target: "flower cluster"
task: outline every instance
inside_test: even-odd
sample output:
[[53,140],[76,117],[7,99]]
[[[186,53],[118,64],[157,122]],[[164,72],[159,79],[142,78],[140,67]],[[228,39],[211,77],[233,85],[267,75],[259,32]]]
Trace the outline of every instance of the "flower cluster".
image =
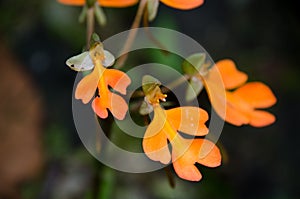
[[[216,144],[204,137],[210,133],[205,123],[208,121],[209,117],[206,111],[198,107],[190,106],[179,107],[165,110],[160,103],[166,100],[167,95],[162,92],[160,82],[152,76],[146,75],[141,82],[144,95],[144,105],[154,112],[152,120],[148,126],[143,138],[142,145],[144,152],[151,160],[166,164],[171,163],[176,173],[180,178],[191,181],[200,181],[202,176],[196,165],[198,163],[208,167],[218,167],[221,163],[221,153]],[[276,97],[268,86],[261,82],[247,82],[248,74],[238,70],[234,62],[228,59],[222,60],[214,64],[206,61],[206,57],[204,53],[190,55],[182,64],[182,70],[185,76],[189,80],[190,84],[186,92],[186,101],[194,100],[204,87],[209,95],[212,106],[220,117],[225,121],[235,126],[248,125],[255,127],[263,127],[275,123],[275,116],[263,109],[273,106],[276,102]],[[104,49],[101,40],[97,39],[90,46],[89,50],[67,60],[66,64],[75,71],[91,71],[78,82],[75,92],[75,98],[86,104],[91,101],[91,107],[98,116],[103,119],[108,117],[108,109],[117,120],[123,120],[128,110],[128,105],[121,95],[126,95],[126,90],[132,80],[123,72],[119,70],[108,68],[114,64],[115,59],[113,55]],[[203,4],[205,0],[141,0],[137,16],[147,16],[149,21],[154,20],[160,2],[173,8],[184,10],[195,8]],[[93,11],[97,18],[103,22],[107,20],[100,7],[123,7],[135,5],[139,0],[57,0],[61,3],[69,5],[84,6],[84,10],[88,8]],[[128,37],[128,42],[124,46],[129,46],[135,35],[134,30]],[[150,113],[141,109],[140,114],[146,114]],[[133,23],[140,24],[140,18]],[[87,20],[89,23],[94,20]]]

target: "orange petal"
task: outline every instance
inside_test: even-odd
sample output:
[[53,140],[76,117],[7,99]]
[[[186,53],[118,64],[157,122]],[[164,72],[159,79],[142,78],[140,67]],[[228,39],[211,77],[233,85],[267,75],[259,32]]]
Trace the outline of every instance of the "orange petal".
[[172,150],[173,148],[172,155],[173,167],[178,176],[186,180],[193,181],[197,181],[201,180],[202,176],[198,169],[197,168],[194,164],[196,163],[201,145],[198,146],[194,145],[193,146],[194,140],[188,140],[179,136],[177,137],[178,141],[176,144],[172,144]]
[[232,60],[226,59],[224,60],[218,61],[216,64],[220,72],[226,89],[233,89],[243,84],[247,81],[248,77],[245,73],[238,70],[237,69],[234,62]]
[[202,177],[201,173],[199,171],[195,165],[186,165],[184,161],[185,160],[179,159],[175,161],[174,160],[173,165],[174,169],[178,176],[183,179],[191,181],[200,181]]
[[208,133],[208,129],[204,123],[208,120],[208,116],[207,112],[200,108],[196,107],[177,107],[179,108],[174,108],[166,111],[168,121],[170,122],[175,129],[183,132],[190,135],[197,136],[203,136],[207,134]]
[[122,97],[116,94],[112,93],[110,93],[109,96],[110,102],[108,102],[109,106],[110,107],[108,107],[111,112],[115,118],[119,120],[123,120],[125,118],[127,110],[128,110],[128,106],[125,101]]
[[226,110],[226,116],[225,121],[231,124],[236,126],[240,126],[246,124],[248,124],[250,121],[249,117],[242,112],[241,112],[238,110],[231,107],[228,107]]
[[144,138],[148,138],[148,136],[153,136],[161,131],[162,131],[165,126],[167,119],[165,110],[163,109],[158,105],[153,107],[154,109],[154,115],[153,119],[147,129],[147,134],[145,134]]
[[244,125],[242,124],[247,124],[251,121],[250,120],[249,116],[253,110],[253,108],[246,102],[241,97],[233,95],[231,92],[226,92],[226,116],[225,121],[234,125],[239,126]]
[[[210,167],[216,167],[220,165],[221,163],[221,155],[220,151],[216,145],[210,141],[208,140],[201,139],[197,139],[196,141],[195,139],[192,145],[191,150],[195,150],[196,151],[199,146],[201,146],[199,154],[200,158],[196,161],[199,163],[205,166]],[[201,155],[202,156],[205,155],[202,159]]]
[[101,102],[101,99],[98,97],[96,97],[93,101],[92,103],[92,107],[94,111],[99,117],[104,119],[108,117],[108,113],[106,107],[105,108]]
[[234,95],[239,96],[253,107],[256,108],[266,108],[271,106],[275,104],[276,102],[276,98],[270,88],[266,85],[260,82],[252,82],[246,84],[234,91]]
[[220,72],[217,67],[212,67],[207,75],[203,76],[204,84],[206,90],[209,96],[210,101],[213,107],[219,115],[220,117],[224,119],[225,117],[226,109],[225,111],[226,103],[226,92],[222,78]]
[[95,67],[93,71],[82,79],[78,84],[75,93],[75,98],[77,99],[81,99],[84,104],[88,103],[94,95],[97,88],[98,83],[100,78],[100,73],[97,67]]
[[58,2],[64,4],[68,5],[81,6],[85,4],[85,0],[58,0]]
[[184,10],[191,9],[195,8],[203,4],[204,2],[204,0],[160,0],[160,1],[168,6],[178,9]]
[[153,134],[152,130],[151,125],[147,128],[145,135],[146,138],[143,139],[143,149],[147,156],[151,159],[155,161],[159,161],[164,164],[168,164],[170,162],[171,158],[170,152],[169,152],[166,134],[162,131],[161,131],[157,133],[156,131],[154,135]]
[[213,107],[216,112],[222,119],[231,124],[238,126],[240,126],[244,124],[248,124],[250,120],[247,113],[246,115],[244,111],[241,110],[245,109],[248,113],[254,110],[246,103],[243,99],[238,96],[233,96],[232,93],[221,89],[220,86],[216,86],[212,83],[210,78],[205,78],[206,83],[205,86],[208,92],[211,103]]
[[98,0],[99,4],[104,7],[126,7],[131,6],[137,3],[139,1],[137,0]]
[[[180,148],[174,145],[172,155],[173,165],[175,170],[179,177],[187,180],[194,181],[199,181],[202,177],[196,166],[194,164],[197,162],[206,166],[211,167],[215,167],[221,165],[221,156],[220,151],[215,145],[215,144],[207,140],[201,139],[195,139],[191,142],[188,140],[181,138],[181,144],[186,145],[186,147]],[[179,151],[183,149],[185,151]]]
[[275,116],[265,111],[256,110],[251,114],[250,125],[251,125],[255,127],[262,127],[267,126],[275,122]]
[[104,71],[104,75],[106,83],[109,85],[115,90],[125,95],[126,93],[126,89],[131,82],[130,78],[127,75],[127,74],[121,71],[114,69],[107,69]]
[[164,164],[170,163],[171,157],[168,147],[167,139],[167,135],[165,132],[164,128],[166,120],[166,118],[165,111],[159,106],[155,106],[154,109],[154,117],[147,129],[144,136],[143,143],[143,147],[144,151],[150,159],[154,160],[155,161],[159,161]]

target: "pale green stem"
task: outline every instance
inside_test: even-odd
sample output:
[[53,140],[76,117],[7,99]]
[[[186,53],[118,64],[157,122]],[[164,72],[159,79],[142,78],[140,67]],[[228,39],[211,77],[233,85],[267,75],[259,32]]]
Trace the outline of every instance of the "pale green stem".
[[167,88],[168,89],[162,88],[162,90],[163,93],[167,92],[167,90],[171,90],[177,87],[186,81],[190,78],[188,75],[185,75],[181,76],[172,82],[167,85],[163,86]]
[[90,7],[89,9],[88,7],[87,14],[87,26],[86,39],[87,49],[91,48],[90,47],[90,40],[92,35],[94,31],[94,25],[95,21],[94,16],[94,7]]
[[131,46],[135,38],[137,32],[137,28],[140,26],[141,20],[143,16],[144,10],[147,4],[147,0],[141,0],[138,8],[137,13],[133,22],[132,26],[124,46],[120,54],[123,56],[120,57],[116,63],[115,68],[120,69],[118,68],[122,68],[124,64],[127,59],[128,55],[127,53]]

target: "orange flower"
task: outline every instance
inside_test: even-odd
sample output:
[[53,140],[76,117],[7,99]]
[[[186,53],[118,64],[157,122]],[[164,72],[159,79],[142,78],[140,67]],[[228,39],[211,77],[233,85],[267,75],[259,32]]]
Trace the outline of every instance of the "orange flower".
[[[214,108],[218,114],[228,122],[234,125],[239,126],[244,124],[248,124],[258,128],[272,124],[275,120],[275,116],[265,111],[259,109],[270,107],[276,103],[276,98],[270,88],[266,85],[260,82],[254,82],[246,83],[248,77],[245,73],[238,71],[233,61],[226,59],[227,60],[222,60],[216,63],[217,68],[213,67],[207,75],[203,77],[206,88],[208,92]],[[215,84],[219,73],[220,73],[226,92],[222,91],[220,87]],[[222,112],[222,106],[226,100],[226,107],[225,112]],[[229,91],[234,88],[236,90]]]
[[105,62],[104,52],[102,46],[99,42],[95,47],[91,49],[89,55],[94,63],[94,67],[93,71],[82,79],[78,84],[75,93],[75,99],[81,99],[84,104],[88,103],[94,96],[98,87],[98,96],[94,99],[92,103],[92,107],[95,113],[101,118],[106,118],[108,115],[107,109],[109,109],[115,118],[121,120],[125,117],[128,107],[124,99],[118,95],[110,91],[108,87],[109,86],[116,91],[120,93],[125,95],[127,86],[129,85],[131,81],[129,77],[124,73],[118,70],[105,68],[102,63]]
[[[159,0],[166,5],[177,9],[186,10],[195,8],[203,4],[204,2],[204,0]],[[139,1],[137,0],[98,0],[98,3],[103,7],[124,7],[131,6],[137,3]],[[59,0],[57,1],[63,4],[78,6],[82,6],[85,4],[86,0]]]
[[204,0],[160,0],[160,1],[168,6],[178,9],[185,10],[192,9],[202,5],[204,2]]
[[161,2],[168,6],[176,9],[185,10],[193,9],[200,6],[204,3],[204,0],[142,0],[145,1],[140,3],[146,3],[147,7],[148,19],[150,21],[154,20],[157,14],[158,9],[159,5],[159,2]]
[[[139,1],[137,0],[98,0],[98,3],[103,7],[125,7],[133,5],[137,3]],[[78,6],[82,6],[85,5],[86,0],[58,0],[58,2],[62,3],[62,4]]]
[[[178,176],[185,180],[198,181],[202,178],[201,174],[194,164],[199,163],[209,167],[215,167],[220,165],[221,161],[221,157],[219,149],[211,142],[202,138],[188,139],[184,138],[176,131],[179,131],[190,136],[203,136],[207,134],[208,130],[204,123],[208,120],[208,114],[203,110],[197,107],[181,107],[165,110],[159,105],[159,100],[165,100],[166,95],[163,95],[157,84],[145,92],[144,85],[143,88],[146,95],[146,99],[148,103],[153,106],[154,112],[154,118],[146,130],[143,141],[143,147],[144,151],[149,158],[155,161],[158,161],[164,164],[168,164],[172,160],[174,169]],[[172,155],[170,152],[168,145],[168,139],[172,147]]]

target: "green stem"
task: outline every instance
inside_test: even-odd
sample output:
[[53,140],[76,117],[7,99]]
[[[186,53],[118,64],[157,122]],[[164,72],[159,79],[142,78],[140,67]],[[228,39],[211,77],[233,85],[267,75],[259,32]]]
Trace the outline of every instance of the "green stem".
[[116,63],[116,64],[115,68],[120,69],[118,68],[122,68],[126,60],[127,60],[128,54],[127,52],[130,48],[131,47],[136,35],[137,31],[137,29],[140,25],[141,20],[143,16],[144,10],[147,4],[147,0],[141,0],[138,8],[137,13],[134,20],[130,31],[124,46],[121,52],[121,56],[123,53],[124,55],[120,57]]
[[[162,89],[162,93],[167,93],[173,89],[177,87],[186,81],[190,79],[190,76],[186,75],[184,75],[180,77],[166,85],[162,85],[164,86]],[[128,94],[128,96],[132,96],[132,98],[136,98],[143,97],[145,96],[143,91],[129,91]]]
[[177,87],[183,83],[190,78],[188,75],[185,75],[181,76],[172,82],[162,88],[162,92],[164,93]]
[[170,187],[174,189],[176,184],[175,183],[174,177],[171,171],[170,166],[170,165],[166,167],[164,167],[164,168],[166,175],[167,176]]
[[95,21],[94,16],[94,7],[90,7],[89,9],[88,7],[87,14],[87,25],[86,40],[86,46],[87,44],[86,48],[89,49],[90,47],[90,39],[94,31],[94,25]]
[[148,9],[145,9],[143,19],[143,24],[145,31],[145,32],[149,38],[155,45],[161,49],[162,53],[165,53],[163,54],[167,55],[170,53],[166,50],[168,49],[157,39],[156,39],[149,29],[148,27],[149,27],[148,13]]

